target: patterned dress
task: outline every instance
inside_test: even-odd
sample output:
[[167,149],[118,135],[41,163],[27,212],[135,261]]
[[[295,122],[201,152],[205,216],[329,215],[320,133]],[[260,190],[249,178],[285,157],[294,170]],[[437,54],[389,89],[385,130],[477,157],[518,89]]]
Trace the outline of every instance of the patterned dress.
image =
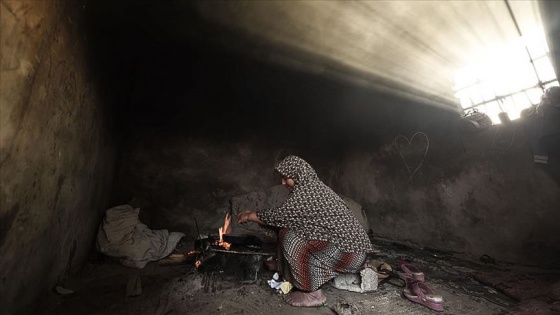
[[287,156],[275,169],[283,176],[293,179],[295,183],[293,190],[283,205],[277,208],[257,210],[257,215],[260,220],[269,225],[281,228],[279,234],[279,265],[281,274],[296,287],[305,291],[314,291],[318,289],[325,283],[340,273],[357,272],[365,261],[367,252],[372,251],[372,245],[365,231],[340,197],[320,180],[311,166],[301,158],[294,156]]

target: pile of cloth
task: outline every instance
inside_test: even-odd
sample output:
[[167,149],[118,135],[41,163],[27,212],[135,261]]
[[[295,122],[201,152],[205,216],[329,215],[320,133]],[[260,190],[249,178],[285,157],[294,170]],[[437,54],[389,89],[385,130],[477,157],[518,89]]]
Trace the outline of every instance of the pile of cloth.
[[140,209],[127,205],[120,205],[107,210],[105,217],[98,230],[96,245],[96,249],[100,252],[106,255],[117,259],[124,266],[141,269],[145,267],[148,262],[159,260],[171,254],[184,234],[179,232],[173,232],[169,233],[167,229],[161,230],[151,230],[145,225],[140,222],[138,217]]

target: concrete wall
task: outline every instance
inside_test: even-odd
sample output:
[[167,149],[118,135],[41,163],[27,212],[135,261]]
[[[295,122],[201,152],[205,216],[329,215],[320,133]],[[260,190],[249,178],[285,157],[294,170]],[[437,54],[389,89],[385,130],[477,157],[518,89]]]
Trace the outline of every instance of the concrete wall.
[[[270,51],[269,41],[208,24],[198,23],[199,15],[173,7],[139,3],[52,1],[1,1],[2,37],[0,130],[1,204],[0,254],[1,314],[32,313],[34,300],[80,266],[90,252],[98,223],[106,207],[140,196],[144,203],[142,220],[154,228],[169,228],[195,235],[194,217],[205,232],[214,231],[221,224],[230,196],[269,187],[278,181],[271,168],[286,154],[297,154],[307,159],[332,188],[362,203],[376,235],[436,248],[491,255],[499,260],[529,264],[560,265],[558,231],[560,196],[557,151],[547,167],[534,165],[522,128],[493,128],[474,134],[460,134],[457,128],[458,113],[444,107],[431,107],[369,89],[376,81],[360,87],[334,78],[326,69],[337,68],[336,64],[306,64],[317,58],[292,52],[288,61],[281,50]],[[109,203],[117,139],[123,139],[119,157],[119,188],[113,201]],[[106,86],[118,87],[120,106],[113,112],[112,93]],[[282,60],[278,64],[292,63],[300,57],[299,63],[289,69],[257,61]],[[90,9],[92,24],[84,24],[85,12]],[[411,137],[420,130],[429,137]],[[293,70],[312,67],[315,71],[298,72]],[[94,56],[104,61],[100,64],[92,62]],[[219,40],[207,40],[216,34]]]
[[82,13],[83,3],[65,1],[1,1],[1,112],[0,119],[1,207],[0,264],[1,292],[0,314],[23,314],[32,312],[36,299],[63,279],[65,274],[73,272],[83,263],[92,249],[93,241],[103,210],[107,207],[113,173],[115,145],[110,126],[110,115],[103,104],[107,95],[97,83],[98,79],[87,62],[88,48],[84,42],[87,36]]
[[135,196],[146,198],[145,219],[152,227],[182,230],[192,237],[196,235],[194,217],[204,233],[215,232],[222,222],[230,196],[266,188],[278,182],[272,171],[275,164],[287,154],[297,154],[308,160],[316,169],[322,179],[337,191],[361,203],[366,212],[375,235],[421,246],[480,255],[487,254],[500,261],[525,264],[560,265],[558,225],[560,221],[560,177],[557,150],[547,166],[534,164],[524,128],[518,123],[511,126],[496,126],[474,133],[460,132],[459,114],[455,111],[416,103],[321,76],[292,71],[200,44],[158,46],[157,50],[167,58],[147,58],[156,54],[148,51],[135,62],[146,72],[136,78],[136,87],[130,95],[132,105],[126,113],[127,124],[120,181],[120,195],[123,202]]
[[557,77],[560,77],[560,7],[560,3],[557,1],[543,1],[539,3],[540,12],[543,17],[543,27],[547,35],[547,39],[549,46],[550,53],[553,65]]
[[[419,246],[469,253],[477,257],[486,254],[503,262],[547,266],[560,266],[560,237],[557,232],[560,220],[560,169],[558,151],[549,165],[534,164],[523,126],[518,122],[511,126],[494,126],[474,134],[460,134],[453,126],[451,121],[442,117],[432,117],[430,125],[403,133],[386,138],[386,144],[374,151],[362,150],[345,152],[341,161],[338,178],[341,189],[344,193],[354,197],[368,212],[368,218],[376,236],[403,241]],[[428,136],[414,133],[421,130]]]

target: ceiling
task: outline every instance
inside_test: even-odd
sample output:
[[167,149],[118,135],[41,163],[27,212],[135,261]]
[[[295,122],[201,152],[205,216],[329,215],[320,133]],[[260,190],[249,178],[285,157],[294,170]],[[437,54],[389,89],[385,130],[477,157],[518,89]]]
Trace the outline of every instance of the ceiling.
[[[197,40],[262,61],[305,72],[362,85],[368,88],[385,91],[438,106],[455,107],[457,103],[453,89],[456,72],[470,62],[499,47],[513,42],[522,43],[519,31],[527,40],[545,40],[540,10],[545,14],[545,29],[556,35],[560,34],[559,2],[553,1],[539,3],[535,1],[301,1],[236,1],[170,1],[163,5],[159,2],[109,1],[102,5],[101,15],[105,21],[112,16],[116,24],[109,26],[111,33],[120,32],[128,39],[142,33],[160,41],[170,39],[183,42]],[[509,2],[515,21],[508,9]],[[560,51],[557,40],[556,55]]]
[[[455,72],[475,59],[501,45],[520,40],[520,32],[527,38],[534,38],[536,34],[543,34],[538,1],[509,1],[512,11],[519,28],[518,32],[505,1],[261,1],[203,1],[188,4],[204,22],[213,25],[213,34],[206,39],[224,46],[269,62],[277,63],[302,71],[310,72],[375,88],[385,90],[408,97],[439,105],[456,104],[453,88]],[[191,29],[191,35],[198,32]]]

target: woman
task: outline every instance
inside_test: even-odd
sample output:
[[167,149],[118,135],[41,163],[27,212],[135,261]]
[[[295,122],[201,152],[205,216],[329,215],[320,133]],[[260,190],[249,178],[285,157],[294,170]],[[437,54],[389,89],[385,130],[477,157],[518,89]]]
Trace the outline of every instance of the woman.
[[279,235],[278,265],[280,274],[299,290],[287,295],[286,300],[292,306],[312,307],[321,305],[327,300],[321,289],[322,285],[339,274],[357,272],[364,265],[367,253],[373,250],[370,240],[361,225],[340,197],[320,180],[311,166],[301,158],[294,156],[288,156],[275,168],[282,176],[282,182],[291,192],[287,199],[280,207],[255,211],[244,211],[238,214],[239,223],[251,221],[280,228]]

